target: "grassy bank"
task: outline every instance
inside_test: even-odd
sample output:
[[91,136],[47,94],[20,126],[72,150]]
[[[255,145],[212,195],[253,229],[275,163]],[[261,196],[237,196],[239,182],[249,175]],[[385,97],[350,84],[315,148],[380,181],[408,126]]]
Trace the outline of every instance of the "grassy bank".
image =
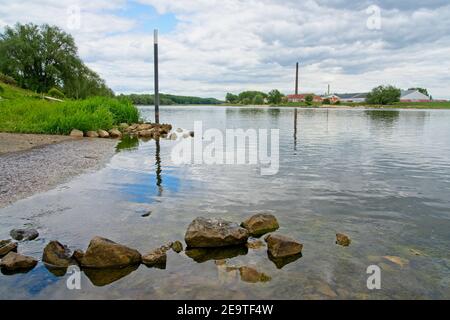
[[26,90],[0,83],[0,131],[6,132],[29,133],[64,134],[69,134],[71,130],[75,128],[84,131],[103,129],[107,130],[123,122],[130,123],[139,121],[139,115],[138,111],[132,103],[126,100],[120,100],[111,98],[99,97],[91,98],[84,100],[69,100],[62,102],[52,102],[44,100],[38,95]]

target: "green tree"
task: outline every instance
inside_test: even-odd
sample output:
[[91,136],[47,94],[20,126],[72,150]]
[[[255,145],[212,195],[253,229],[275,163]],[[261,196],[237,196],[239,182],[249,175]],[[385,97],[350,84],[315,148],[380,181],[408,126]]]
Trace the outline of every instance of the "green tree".
[[375,88],[367,95],[366,102],[370,104],[377,104],[384,105],[391,104],[397,102],[399,102],[401,94],[401,90],[390,85],[388,86],[379,86]]
[[247,105],[251,104],[251,102],[252,102],[250,98],[247,97],[241,100],[241,102],[242,104]]
[[227,93],[226,96],[226,102],[233,103],[237,103],[238,101],[238,96],[231,93]]
[[419,87],[415,88],[410,88],[407,90],[416,90],[423,94],[427,96],[430,96],[427,89],[426,88],[422,88]]
[[312,105],[314,99],[313,95],[308,95],[306,96],[305,97],[305,101],[307,105]]
[[275,89],[273,89],[268,93],[268,97],[267,98],[269,103],[274,104],[280,104],[282,100],[283,96],[279,90]]
[[253,104],[258,105],[263,105],[264,103],[264,97],[261,95],[260,94],[256,95],[253,99]]
[[65,97],[65,96],[60,90],[56,88],[53,88],[49,90],[48,95],[55,98],[60,99],[64,99]]
[[322,102],[322,104],[327,105],[331,105],[331,100],[329,98],[325,98]]

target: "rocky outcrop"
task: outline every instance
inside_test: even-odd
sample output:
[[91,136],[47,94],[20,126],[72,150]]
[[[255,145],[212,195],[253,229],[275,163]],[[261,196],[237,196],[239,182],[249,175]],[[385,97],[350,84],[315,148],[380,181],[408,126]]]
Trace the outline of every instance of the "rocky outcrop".
[[109,138],[110,136],[108,132],[104,130],[101,130],[101,129],[97,131],[99,137],[102,138]]
[[36,266],[37,262],[37,260],[31,257],[26,256],[13,252],[9,252],[6,256],[1,259],[0,263],[0,267],[2,270],[11,271],[20,271],[24,270],[27,271],[32,269]]
[[14,240],[21,241],[30,241],[36,239],[39,235],[38,231],[36,229],[32,229],[31,228],[27,229],[14,229],[10,231],[10,235]]
[[17,243],[13,242],[10,240],[4,240],[0,241],[0,257],[7,255],[10,252],[16,252],[18,247]]
[[86,133],[86,137],[92,138],[96,138],[100,136],[99,135],[96,131],[89,131]]
[[249,236],[249,234],[247,230],[239,226],[235,223],[219,219],[209,219],[198,217],[189,226],[185,235],[185,241],[188,247],[193,248],[202,248],[221,247],[245,244]]
[[76,129],[73,129],[70,134],[71,137],[80,138],[82,138],[84,135],[85,134],[81,131]]
[[274,215],[268,214],[256,214],[246,220],[242,222],[241,226],[248,230],[251,236],[258,237],[267,233],[272,232],[278,229],[279,225],[277,220]]
[[81,266],[88,268],[119,268],[141,263],[141,255],[138,251],[104,238],[98,237],[94,237],[90,242],[89,246],[81,260]]
[[349,246],[351,242],[351,239],[346,235],[341,233],[337,233],[336,236],[336,244],[343,246]]
[[165,269],[166,264],[167,260],[167,252],[166,248],[159,248],[157,249],[152,251],[142,256],[142,263],[146,265],[148,267],[158,267],[162,269]]
[[154,134],[155,131],[151,129],[148,129],[144,130],[138,131],[138,135],[139,137],[148,138],[152,138]]
[[302,252],[303,245],[295,240],[289,237],[277,234],[271,234],[264,237],[268,247],[268,251],[272,257],[277,258],[283,258],[299,254]]
[[109,134],[111,138],[120,138],[122,137],[122,133],[117,129],[111,129],[110,131],[109,129]]
[[50,241],[46,246],[43,252],[42,261],[52,267],[63,268],[67,268],[69,265],[74,264],[71,253],[67,246],[62,245],[59,241]]

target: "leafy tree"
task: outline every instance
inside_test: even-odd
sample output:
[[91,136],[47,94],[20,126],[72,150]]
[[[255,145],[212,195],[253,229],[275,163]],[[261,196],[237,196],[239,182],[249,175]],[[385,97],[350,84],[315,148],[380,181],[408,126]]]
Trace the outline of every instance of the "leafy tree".
[[4,82],[3,83],[15,86],[17,86],[17,82],[11,77],[0,72],[0,82]]
[[401,90],[392,86],[388,85],[390,86],[379,86],[375,88],[367,95],[366,102],[370,104],[377,104],[384,105],[391,104],[397,102],[399,102],[401,95]]
[[430,96],[427,89],[423,88],[419,88],[420,87],[416,88],[410,88],[407,90],[416,90],[423,94],[427,96]]
[[322,102],[322,104],[326,105],[330,105],[331,104],[331,100],[329,98],[325,98]]
[[283,96],[280,91],[276,90],[278,89],[273,89],[268,93],[268,97],[267,98],[269,103],[273,104],[277,104],[281,103]]
[[47,92],[54,87],[62,88],[67,97],[82,98],[95,95],[110,96],[114,94],[99,76],[85,65],[77,55],[77,49],[73,37],[55,26],[50,26],[46,24],[39,26],[31,24],[17,24],[13,27],[6,26],[4,32],[0,34],[0,71],[9,75],[16,79],[20,87],[39,92]]
[[263,92],[257,91],[243,91],[245,92],[241,92],[238,96],[238,98],[240,102],[244,102],[242,101],[247,98],[250,100],[250,103],[254,100],[255,96],[260,95],[264,98],[268,97],[267,96],[267,94]]
[[257,105],[261,105],[264,104],[264,97],[261,95],[260,94],[256,95],[253,99],[253,104]]
[[227,102],[231,103],[235,103],[238,102],[238,96],[231,93],[227,93],[225,98]]
[[312,105],[314,99],[313,95],[308,95],[306,96],[305,97],[305,101],[307,105]]
[[247,105],[251,104],[251,99],[247,97],[241,100],[241,102],[242,104]]

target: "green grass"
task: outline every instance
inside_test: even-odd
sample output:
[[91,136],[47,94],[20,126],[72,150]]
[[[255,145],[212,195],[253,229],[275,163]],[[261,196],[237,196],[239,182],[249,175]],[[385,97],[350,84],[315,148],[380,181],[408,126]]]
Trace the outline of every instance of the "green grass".
[[139,114],[137,108],[130,102],[126,100],[101,97],[90,98],[85,100],[67,100],[63,102],[52,102],[41,99],[40,95],[21,89],[1,83],[0,84],[0,98],[0,131],[7,132],[27,133],[58,134],[69,134],[72,129],[78,129],[84,131],[103,129],[108,130],[121,122],[130,123],[138,122],[139,118]]

